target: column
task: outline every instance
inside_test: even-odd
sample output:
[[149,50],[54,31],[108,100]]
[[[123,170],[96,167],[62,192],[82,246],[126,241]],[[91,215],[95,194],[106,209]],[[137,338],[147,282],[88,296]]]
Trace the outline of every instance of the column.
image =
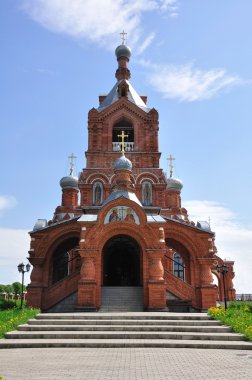
[[[31,282],[30,283],[27,287],[27,306],[33,307],[42,308],[42,303],[43,281],[43,264],[46,258],[42,257],[30,257],[29,260],[33,267],[30,278]],[[29,250],[30,256],[34,254],[34,252]]]
[[79,252],[81,257],[82,263],[80,274],[80,279],[78,283],[78,309],[83,310],[96,310],[98,306],[96,300],[96,286],[97,288],[96,279],[96,271],[95,264],[97,253],[97,251],[93,250],[85,249],[81,249]]
[[211,258],[198,258],[197,261],[198,261],[200,277],[200,285],[197,289],[196,294],[199,299],[201,306],[202,310],[206,310],[210,307],[216,306],[217,296],[217,286],[213,284],[213,277],[211,269],[214,265],[215,259]]
[[164,273],[164,269],[162,264],[162,260],[165,254],[165,250],[159,249],[147,249],[148,263],[148,270],[149,274],[148,285],[148,310],[162,310],[166,309],[166,290],[163,277]]
[[224,263],[228,266],[228,271],[225,276],[225,280],[227,296],[227,300],[230,301],[235,300],[236,294],[233,283],[233,279],[235,276],[234,270],[233,268],[234,262],[232,261],[226,261],[225,259]]

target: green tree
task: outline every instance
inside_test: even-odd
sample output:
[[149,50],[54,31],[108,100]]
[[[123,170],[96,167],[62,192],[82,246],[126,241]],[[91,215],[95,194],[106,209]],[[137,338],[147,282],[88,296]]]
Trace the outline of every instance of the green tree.
[[5,285],[5,290],[6,288],[5,292],[8,293],[14,293],[14,290],[11,284],[7,284],[9,285]]
[[19,282],[14,282],[12,285],[12,287],[15,295],[16,294],[20,294],[21,296],[22,288],[22,284]]
[[0,284],[0,293],[6,292],[6,285],[2,284]]

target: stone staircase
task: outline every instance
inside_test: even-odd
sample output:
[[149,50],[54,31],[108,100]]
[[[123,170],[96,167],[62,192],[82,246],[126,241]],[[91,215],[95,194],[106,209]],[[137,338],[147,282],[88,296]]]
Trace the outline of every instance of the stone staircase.
[[38,314],[36,319],[29,320],[27,324],[20,325],[17,331],[10,332],[5,334],[5,339],[0,340],[0,348],[23,348],[58,347],[147,347],[168,347],[222,349],[252,350],[252,343],[244,341],[244,337],[240,334],[232,333],[229,327],[220,325],[218,321],[213,320],[205,313],[183,313],[151,312],[125,312],[123,313],[68,313],[56,314],[52,313]]
[[129,287],[125,286],[121,287],[110,286],[103,286],[101,289],[101,305],[100,312],[113,312],[128,311],[126,312],[135,311],[143,311],[143,287]]

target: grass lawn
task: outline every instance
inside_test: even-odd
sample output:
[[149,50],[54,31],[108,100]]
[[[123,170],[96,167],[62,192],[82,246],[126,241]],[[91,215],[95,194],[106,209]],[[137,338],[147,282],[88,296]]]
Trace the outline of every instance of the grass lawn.
[[243,334],[246,338],[248,340],[252,341],[252,302],[242,302],[231,302],[228,307],[226,311],[225,311],[224,307],[213,307],[208,310],[208,314],[212,316],[214,319],[219,320],[224,324],[232,327],[233,331]]
[[40,309],[28,308],[25,307],[21,310],[20,308],[15,308],[3,310],[0,310],[0,338],[3,338],[4,334],[5,333],[16,329],[19,324],[27,323],[26,322],[29,318],[34,318],[37,313],[39,313]]

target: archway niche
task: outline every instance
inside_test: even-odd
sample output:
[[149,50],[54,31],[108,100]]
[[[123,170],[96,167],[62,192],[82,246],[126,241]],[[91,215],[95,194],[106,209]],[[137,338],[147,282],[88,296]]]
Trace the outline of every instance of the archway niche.
[[213,279],[213,285],[216,285],[217,287],[217,301],[218,301],[222,300],[222,290],[220,278],[218,274],[214,271],[212,271]]
[[[169,249],[168,252],[167,256],[168,256],[166,265],[167,263],[168,270],[169,270],[183,280],[188,283],[191,283],[190,262],[190,254],[186,247],[181,243],[178,241],[174,239],[170,238],[171,239],[166,239],[166,244]],[[180,271],[182,275],[182,268],[183,270],[183,275],[184,276],[180,275]],[[184,268],[181,267],[180,262],[181,262]],[[178,272],[178,274],[174,273],[174,270]],[[181,258],[181,260],[178,260],[179,255]]]
[[80,257],[77,253],[76,249],[79,243],[79,238],[73,237],[62,242],[58,246],[54,251],[52,258],[52,284],[56,283],[69,275],[75,271],[80,269]]
[[142,282],[141,268],[141,264],[140,260],[141,256],[140,248],[138,244],[134,239],[129,236],[125,235],[118,235],[108,240],[103,249],[103,286],[141,286]]

